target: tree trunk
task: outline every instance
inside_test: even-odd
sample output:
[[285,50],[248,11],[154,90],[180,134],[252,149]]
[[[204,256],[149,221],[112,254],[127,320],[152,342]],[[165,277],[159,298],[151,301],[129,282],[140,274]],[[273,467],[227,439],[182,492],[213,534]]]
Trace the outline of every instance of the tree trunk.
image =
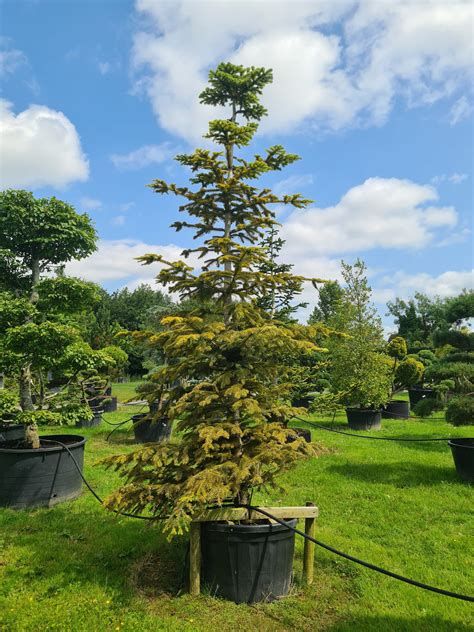
[[30,411],[34,410],[34,406],[32,401],[31,388],[31,375],[29,366],[22,368],[20,375],[19,383],[20,397],[20,406],[23,411]]

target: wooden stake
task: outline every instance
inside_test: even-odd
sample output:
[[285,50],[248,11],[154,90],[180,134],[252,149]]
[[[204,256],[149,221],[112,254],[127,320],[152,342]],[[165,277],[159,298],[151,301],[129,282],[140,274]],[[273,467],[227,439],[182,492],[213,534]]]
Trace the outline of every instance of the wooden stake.
[[192,522],[190,526],[190,550],[189,561],[190,565],[189,570],[189,591],[192,596],[196,596],[200,594],[200,582],[201,560],[201,526],[200,522]]
[[[315,544],[305,538],[304,544],[303,563],[303,578],[306,584],[308,585],[312,584],[314,575],[314,566]],[[314,538],[315,530],[315,517],[309,517],[305,519],[305,534]],[[314,506],[312,502],[307,502],[305,506],[310,507]]]

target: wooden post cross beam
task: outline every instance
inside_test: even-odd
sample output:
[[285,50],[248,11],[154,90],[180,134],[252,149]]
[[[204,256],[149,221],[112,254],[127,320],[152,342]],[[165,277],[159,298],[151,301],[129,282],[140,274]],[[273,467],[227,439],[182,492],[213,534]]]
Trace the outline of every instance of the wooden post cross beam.
[[[214,509],[205,510],[194,517],[190,527],[190,555],[189,584],[190,595],[196,596],[200,594],[201,548],[201,522],[252,520],[262,520],[266,517],[257,511],[236,507],[223,507]],[[305,520],[305,533],[314,537],[314,524],[319,512],[317,507],[308,502],[306,506],[286,507],[261,507],[266,511],[279,519],[289,519],[296,518]],[[305,538],[303,557],[303,578],[306,584],[311,584],[313,580],[314,554],[314,544]]]

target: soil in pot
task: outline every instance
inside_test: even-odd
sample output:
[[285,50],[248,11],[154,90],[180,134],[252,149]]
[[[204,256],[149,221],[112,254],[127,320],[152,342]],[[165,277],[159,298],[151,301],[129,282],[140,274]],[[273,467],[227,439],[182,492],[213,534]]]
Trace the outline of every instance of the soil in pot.
[[359,408],[347,408],[346,413],[349,427],[354,430],[365,430],[363,431],[377,430],[381,430],[381,420],[382,414],[380,410],[365,409]]
[[163,417],[158,420],[153,421],[149,418],[147,413],[143,413],[132,417],[135,440],[136,443],[152,443],[161,442],[169,440],[171,433],[171,425],[169,422],[167,417]]
[[288,436],[287,443],[292,443],[296,438],[300,437],[304,439],[307,443],[311,443],[311,432],[310,430],[306,428],[293,427],[289,429],[293,430],[296,433],[297,437],[289,437]]
[[81,492],[82,480],[71,456],[64,448],[54,443],[55,439],[68,446],[82,473],[86,438],[76,435],[49,435],[40,437],[41,447],[37,449],[21,446],[21,442],[11,442],[0,444],[0,506],[9,507],[15,509],[22,509],[45,506],[50,507],[58,503],[78,497]]
[[428,398],[436,398],[437,394],[433,389],[427,388],[409,388],[408,391],[410,405],[412,409],[417,403],[423,399]]
[[[202,558],[202,573],[203,581],[208,587],[211,594],[239,603],[250,603],[273,600],[287,595],[291,586],[295,533],[280,524],[259,524],[247,525],[212,522],[202,524],[201,530]],[[297,519],[288,520],[289,526],[296,527]]]
[[448,442],[451,448],[452,453],[457,473],[462,480],[473,483],[474,481],[474,438],[461,438],[457,439],[454,439]]
[[25,438],[25,425],[21,424],[10,424],[0,424],[0,442],[24,440]]
[[410,406],[409,402],[401,400],[390,400],[382,410],[382,419],[388,419],[399,420],[408,419],[410,415]]

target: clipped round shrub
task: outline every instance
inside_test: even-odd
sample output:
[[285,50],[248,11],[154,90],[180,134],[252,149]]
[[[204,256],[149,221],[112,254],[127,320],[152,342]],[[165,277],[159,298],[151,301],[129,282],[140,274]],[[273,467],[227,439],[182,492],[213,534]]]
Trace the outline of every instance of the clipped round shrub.
[[387,344],[386,353],[391,357],[395,359],[402,360],[407,354],[407,346],[406,342],[404,338],[400,336],[396,336]]
[[461,395],[452,398],[449,402],[446,411],[446,420],[450,423],[456,426],[465,425],[474,425],[474,397],[465,395]]
[[415,416],[423,418],[428,417],[434,412],[442,409],[442,405],[440,401],[436,398],[429,397],[422,399],[413,407],[412,411]]
[[422,382],[424,371],[424,367],[423,363],[413,358],[408,358],[402,361],[398,366],[395,373],[395,381],[404,386],[409,387]]

